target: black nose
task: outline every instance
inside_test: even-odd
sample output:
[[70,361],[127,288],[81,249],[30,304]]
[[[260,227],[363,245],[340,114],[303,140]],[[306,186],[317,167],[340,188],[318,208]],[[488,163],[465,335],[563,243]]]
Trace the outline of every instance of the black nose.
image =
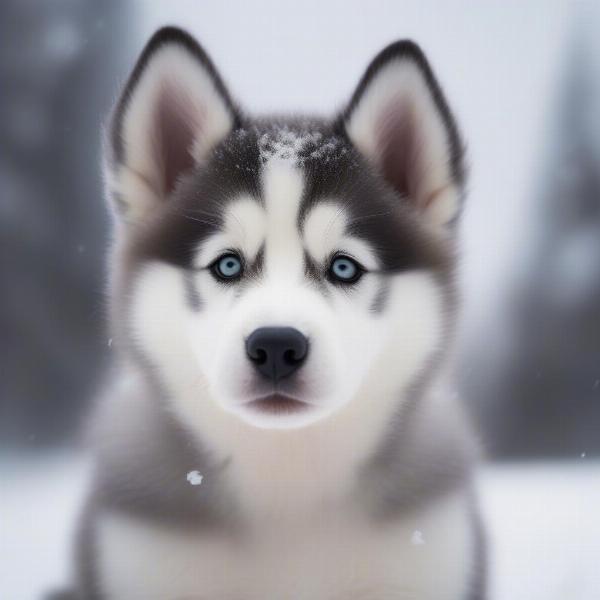
[[246,340],[246,350],[249,358],[259,372],[275,382],[289,376],[299,368],[305,360],[308,353],[308,340],[302,333],[292,327],[262,327],[254,331]]

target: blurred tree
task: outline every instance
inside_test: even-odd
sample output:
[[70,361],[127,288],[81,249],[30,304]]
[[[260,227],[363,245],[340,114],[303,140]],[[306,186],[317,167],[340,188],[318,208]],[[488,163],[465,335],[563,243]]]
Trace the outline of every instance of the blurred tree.
[[600,453],[600,110],[600,45],[597,34],[599,20],[596,14],[581,20],[568,53],[553,121],[548,125],[548,149],[534,206],[531,237],[523,243],[521,264],[517,266],[515,280],[508,296],[509,318],[493,331],[481,332],[482,347],[475,346],[466,361],[469,367],[462,372],[462,391],[478,414],[491,455],[505,457],[537,456],[584,457]]
[[9,443],[37,445],[70,440],[93,391],[107,351],[102,329],[103,309],[102,271],[105,242],[106,211],[103,206],[99,156],[101,124],[112,101],[131,26],[127,3],[114,0],[92,1],[60,0],[45,3],[4,0],[0,5],[0,88],[3,92],[0,119],[1,158],[0,163],[0,217],[2,293],[0,297],[0,355],[0,439]]

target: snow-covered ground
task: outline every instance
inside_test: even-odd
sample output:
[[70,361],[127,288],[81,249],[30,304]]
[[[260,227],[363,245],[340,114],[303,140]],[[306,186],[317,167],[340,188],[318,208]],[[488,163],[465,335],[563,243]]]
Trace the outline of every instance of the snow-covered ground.
[[[600,600],[600,463],[582,457],[577,463],[542,463],[485,467],[479,479],[492,547],[491,574],[492,600]],[[68,545],[75,513],[86,478],[86,460],[57,455],[42,459],[32,458],[0,462],[0,597],[4,600],[40,600],[43,591],[60,585],[68,576]]]
[[43,459],[37,457],[17,458],[0,462],[0,600],[40,600],[47,591],[61,586],[68,578],[70,542],[73,531],[74,520],[85,485],[88,465],[84,459],[76,459],[70,455],[57,454]]
[[491,568],[492,600],[600,600],[600,462],[592,462],[584,456],[577,462],[512,465],[488,467],[479,479],[492,547]]

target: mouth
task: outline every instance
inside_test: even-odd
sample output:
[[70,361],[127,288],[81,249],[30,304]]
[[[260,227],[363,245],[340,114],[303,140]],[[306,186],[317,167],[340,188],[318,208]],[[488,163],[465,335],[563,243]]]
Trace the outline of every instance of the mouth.
[[273,393],[250,402],[246,405],[255,412],[272,415],[277,415],[296,414],[305,411],[310,407],[308,403],[302,401],[280,393]]

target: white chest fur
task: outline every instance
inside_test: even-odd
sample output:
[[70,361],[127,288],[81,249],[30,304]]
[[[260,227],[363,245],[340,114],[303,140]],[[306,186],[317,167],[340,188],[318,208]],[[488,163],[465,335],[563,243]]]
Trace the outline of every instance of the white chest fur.
[[192,533],[147,523],[114,513],[107,513],[101,517],[98,530],[100,583],[109,600],[280,600],[463,600],[472,566],[468,562],[472,543],[466,503],[462,494],[448,497],[415,514],[376,525],[355,514],[331,513],[293,523],[275,518],[254,523],[243,533],[229,537],[212,533]]

